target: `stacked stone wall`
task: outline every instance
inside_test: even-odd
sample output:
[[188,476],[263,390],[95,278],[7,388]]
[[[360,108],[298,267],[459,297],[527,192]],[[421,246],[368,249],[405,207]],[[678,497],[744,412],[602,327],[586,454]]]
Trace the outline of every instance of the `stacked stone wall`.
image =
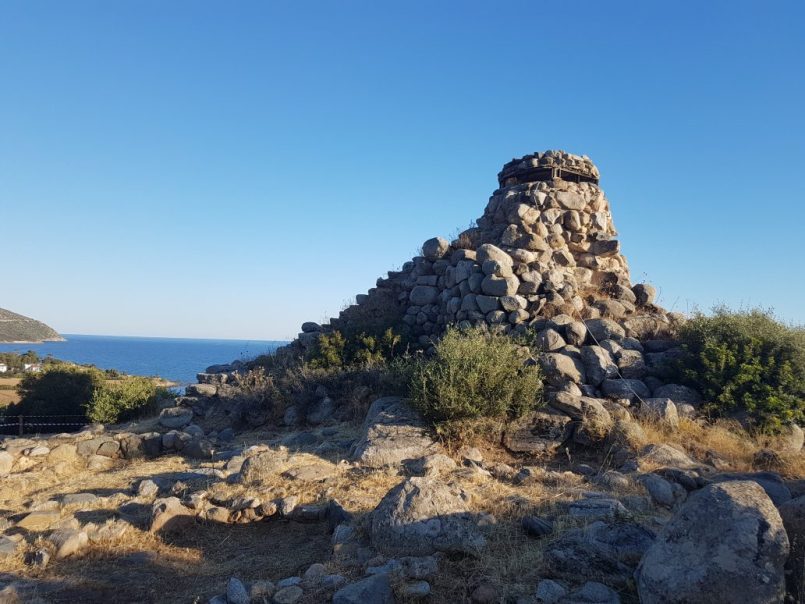
[[556,167],[597,181],[600,173],[588,158],[557,151],[532,154],[507,163],[498,176],[500,187],[492,194],[477,225],[463,232],[452,243],[438,236],[425,242],[420,255],[405,263],[399,271],[392,271],[327,325],[306,323],[298,342],[305,348],[314,345],[319,333],[336,329],[352,331],[402,326],[425,346],[449,325],[486,325],[503,332],[523,331],[530,327],[543,327],[548,318],[563,325],[573,322],[601,319],[615,320],[632,337],[656,337],[668,332],[669,318],[663,310],[654,305],[654,288],[642,284],[631,286],[628,264],[623,256],[607,198],[596,182],[573,182],[559,178],[523,182],[535,168]]

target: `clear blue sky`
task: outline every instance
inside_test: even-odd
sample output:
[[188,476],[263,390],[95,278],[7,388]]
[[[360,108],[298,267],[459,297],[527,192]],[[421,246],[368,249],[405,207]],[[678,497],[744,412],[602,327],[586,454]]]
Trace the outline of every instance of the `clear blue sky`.
[[532,151],[557,148],[590,156],[598,164],[635,282],[645,278],[659,286],[663,304],[678,311],[717,304],[771,306],[785,319],[805,323],[805,4],[801,2],[354,2],[56,1],[4,0],[0,5],[0,306],[44,320],[65,333],[250,338],[293,337],[302,321],[334,316],[348,299],[372,286],[378,276],[401,265],[431,235],[450,235],[481,214],[503,162]]

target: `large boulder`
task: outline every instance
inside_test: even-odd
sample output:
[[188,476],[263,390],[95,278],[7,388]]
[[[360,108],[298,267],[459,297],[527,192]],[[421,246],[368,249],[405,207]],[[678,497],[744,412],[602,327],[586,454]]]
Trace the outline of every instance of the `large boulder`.
[[435,303],[438,299],[439,291],[436,287],[423,285],[417,285],[410,291],[410,301],[412,305],[423,306]]
[[504,433],[503,444],[509,450],[515,453],[541,454],[552,455],[572,436],[573,422],[571,417],[557,410],[549,408],[528,414],[508,425]]
[[598,386],[606,379],[613,378],[618,375],[618,368],[608,351],[602,347],[593,345],[594,346],[584,346],[581,350],[581,357],[584,364],[587,382],[594,386]]
[[642,559],[638,572],[638,593],[642,604],[664,603],[702,604],[748,602],[755,604],[769,604],[782,602],[785,595],[784,566],[789,550],[789,544],[780,515],[772,502],[760,486],[752,482],[745,481],[710,485],[692,495],[666,526]]
[[151,523],[149,529],[151,533],[161,532],[172,533],[181,532],[190,528],[194,520],[194,516],[193,511],[183,506],[178,498],[174,497],[168,497],[155,500],[152,506]]
[[738,481],[749,481],[757,483],[766,493],[777,507],[788,501],[792,498],[789,490],[785,483],[779,475],[773,472],[748,472],[746,473],[723,473],[714,475],[710,477],[711,481],[716,483]]
[[406,460],[416,459],[434,453],[440,452],[440,447],[429,434],[421,417],[404,399],[397,397],[384,397],[373,402],[368,411],[362,428],[361,435],[354,448],[352,458],[367,466],[378,467],[397,465]]
[[557,387],[561,387],[568,381],[578,384],[585,383],[586,377],[584,365],[580,359],[572,356],[556,352],[542,354],[540,357],[540,363],[545,374],[547,382],[551,385]]
[[686,403],[698,407],[702,402],[702,396],[695,390],[687,386],[675,384],[666,384],[657,388],[652,395],[656,398],[670,398],[675,404]]
[[279,471],[286,463],[288,459],[287,451],[283,448],[282,449],[261,452],[247,458],[243,463],[240,470],[240,478],[243,483],[247,484],[261,481],[276,475]]
[[159,422],[164,427],[172,429],[179,429],[184,427],[192,421],[193,417],[193,410],[186,407],[171,407],[162,410],[160,413]]
[[789,590],[794,596],[796,602],[802,602],[805,598],[805,495],[791,500],[780,506],[779,510],[790,544],[790,555],[785,567],[790,574],[788,579]]
[[387,554],[428,555],[437,551],[473,554],[485,546],[486,540],[479,530],[477,517],[469,513],[463,492],[453,489],[437,479],[422,477],[412,477],[393,488],[386,494],[372,513],[371,522],[371,540],[374,547]]
[[672,400],[667,398],[648,398],[643,400],[638,412],[642,418],[657,422],[673,429],[679,428],[679,418],[676,406]]
[[434,261],[442,258],[450,251],[450,245],[448,241],[440,237],[435,237],[424,242],[422,247],[423,255],[427,260]]
[[552,576],[574,582],[583,579],[597,579],[620,588],[628,586],[633,579],[634,570],[641,558],[652,544],[654,537],[652,532],[638,525],[623,521],[609,522],[597,520],[583,528],[574,528],[567,531],[547,546],[544,555],[544,564],[546,569]]

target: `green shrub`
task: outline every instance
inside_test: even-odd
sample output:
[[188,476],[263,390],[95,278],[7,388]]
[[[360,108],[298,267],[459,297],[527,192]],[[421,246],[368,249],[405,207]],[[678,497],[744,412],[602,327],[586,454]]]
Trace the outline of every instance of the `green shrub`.
[[516,417],[534,408],[538,403],[542,390],[541,376],[537,365],[523,365],[528,353],[508,336],[490,334],[480,329],[466,330],[449,329],[436,345],[436,355],[413,362],[410,378],[410,396],[414,405],[428,418],[435,422],[483,417]]
[[104,375],[100,370],[68,365],[44,366],[43,372],[26,374],[18,386],[20,402],[8,409],[10,414],[34,415],[83,415],[87,404],[92,398],[96,390],[103,386]]
[[716,416],[743,414],[758,428],[774,429],[790,421],[802,422],[805,417],[805,329],[786,325],[776,320],[770,312],[760,310],[734,311],[721,307],[715,309],[711,317],[699,314],[681,326],[680,336],[685,354],[673,367],[676,379],[699,390],[705,398],[705,410]]
[[127,420],[150,411],[155,410],[157,401],[160,397],[166,395],[165,390],[157,387],[153,380],[145,377],[130,377],[119,381],[108,383],[102,383],[94,392],[86,407],[86,414],[89,421],[109,424]]
[[307,361],[311,367],[324,369],[371,366],[389,361],[402,351],[403,337],[389,328],[382,333],[376,334],[361,332],[350,335],[345,335],[338,330],[320,335],[316,345],[309,355]]
[[310,355],[309,360],[310,365],[315,368],[325,368],[342,367],[345,363],[345,357],[346,341],[342,333],[336,330],[330,334],[322,333],[318,338],[316,345]]
[[62,364],[45,366],[41,373],[25,375],[18,386],[20,402],[8,408],[8,415],[22,415],[85,416],[90,422],[113,423],[125,420],[154,409],[159,397],[168,396],[167,390],[156,386],[152,379],[141,377],[127,377],[119,381],[107,382],[105,373],[96,368]]

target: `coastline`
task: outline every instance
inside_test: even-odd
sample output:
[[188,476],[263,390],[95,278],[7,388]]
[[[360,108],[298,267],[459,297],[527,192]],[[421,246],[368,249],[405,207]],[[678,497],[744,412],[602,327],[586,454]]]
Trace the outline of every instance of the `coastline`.
[[61,337],[57,339],[55,338],[50,338],[41,340],[29,341],[20,341],[16,340],[12,341],[8,340],[0,340],[0,344],[16,345],[21,344],[41,344],[51,342],[66,342],[68,339]]

